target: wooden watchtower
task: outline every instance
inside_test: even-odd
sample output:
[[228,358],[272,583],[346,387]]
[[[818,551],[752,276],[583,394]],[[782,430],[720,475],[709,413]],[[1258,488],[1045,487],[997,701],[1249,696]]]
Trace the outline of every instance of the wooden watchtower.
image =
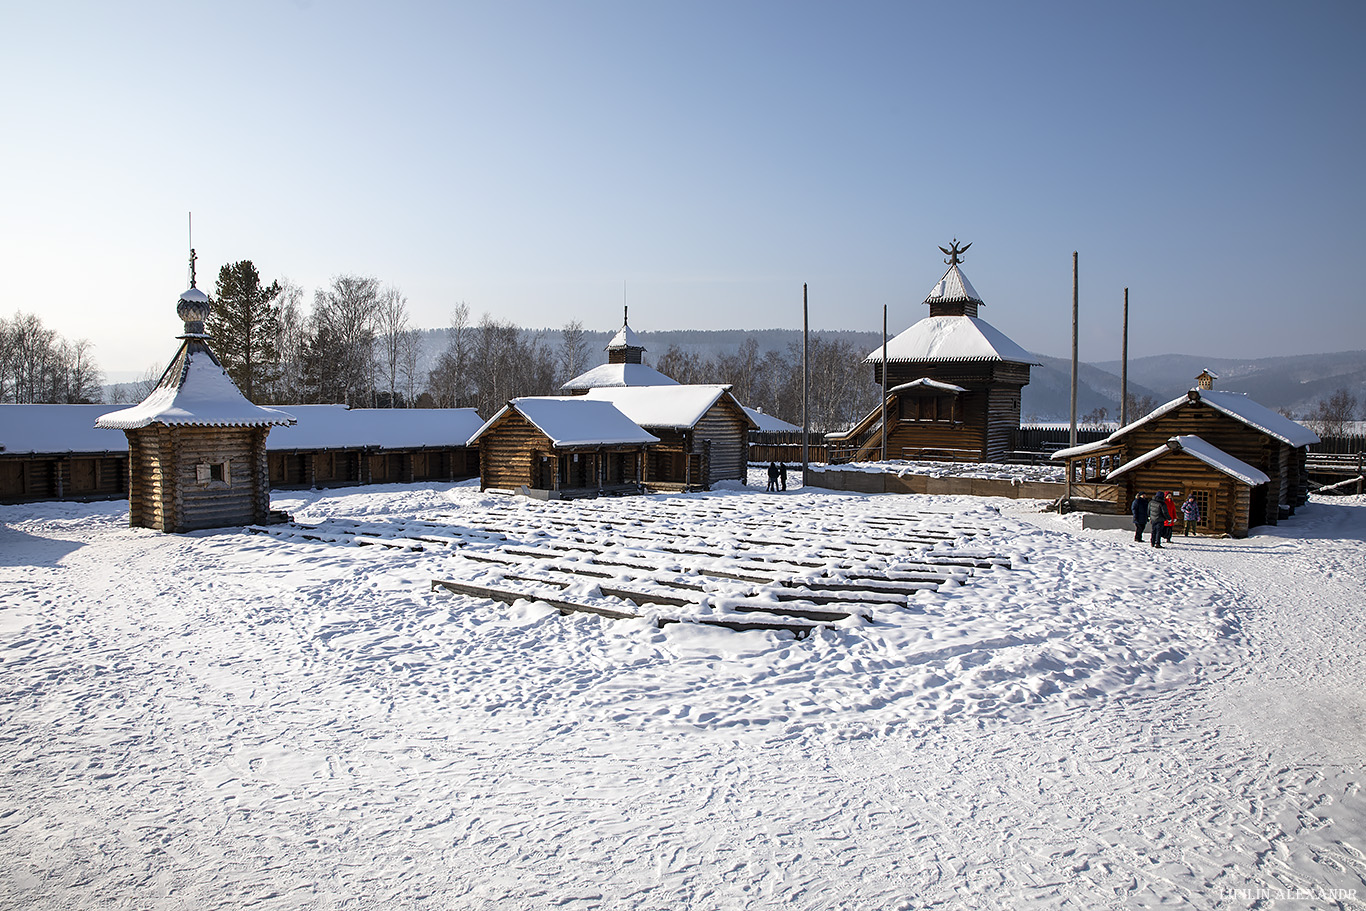
[[[1030,367],[1038,363],[1029,353],[977,315],[984,302],[960,268],[961,256],[971,244],[960,247],[955,239],[950,248],[942,248],[949,268],[924,300],[931,314],[886,343],[887,458],[969,461],[1001,461],[1014,447],[1019,428],[1021,389],[1030,381]],[[826,435],[834,451],[843,450],[842,462],[882,458],[882,408],[878,407],[847,433]],[[884,348],[879,346],[863,360],[873,368],[875,382],[882,384]]]
[[271,426],[294,424],[294,418],[284,412],[254,405],[235,386],[210,348],[203,324],[212,306],[208,297],[194,286],[192,250],[191,287],[179,297],[177,312],[184,325],[180,348],[152,392],[138,405],[98,417],[96,427],[124,430],[129,443],[129,525],[176,533],[199,529],[269,522],[270,489],[266,440]]

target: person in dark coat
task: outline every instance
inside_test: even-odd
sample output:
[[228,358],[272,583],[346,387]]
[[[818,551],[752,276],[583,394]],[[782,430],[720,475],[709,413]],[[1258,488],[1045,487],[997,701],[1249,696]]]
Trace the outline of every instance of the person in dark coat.
[[1131,513],[1135,527],[1135,542],[1142,542],[1145,527],[1148,523],[1148,514],[1150,498],[1146,492],[1139,492],[1131,504]]
[[787,468],[785,463],[780,463],[778,468],[780,485],[782,491],[786,491],[787,477]]
[[1155,548],[1163,547],[1161,541],[1167,518],[1167,512],[1164,498],[1160,492],[1155,492],[1149,502],[1148,513],[1147,517],[1151,532],[1150,536],[1151,546]]
[[768,480],[767,491],[771,492],[777,490],[778,470],[775,462],[771,462],[768,468]]

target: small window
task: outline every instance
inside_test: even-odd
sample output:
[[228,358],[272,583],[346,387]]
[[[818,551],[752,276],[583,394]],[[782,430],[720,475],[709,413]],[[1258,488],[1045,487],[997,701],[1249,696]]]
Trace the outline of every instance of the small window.
[[207,463],[199,463],[195,465],[197,483],[201,486],[208,486],[212,485],[225,486],[230,484],[231,476],[230,461],[225,460],[221,462]]
[[955,397],[948,395],[932,395],[922,394],[901,397],[901,417],[902,421],[950,423],[955,422]]

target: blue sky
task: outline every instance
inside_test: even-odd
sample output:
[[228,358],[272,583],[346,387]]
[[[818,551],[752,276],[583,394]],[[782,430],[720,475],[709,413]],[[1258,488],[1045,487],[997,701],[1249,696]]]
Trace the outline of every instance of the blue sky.
[[418,326],[444,326],[455,303],[527,326],[617,328],[625,287],[635,329],[799,327],[802,282],[809,283],[813,327],[877,329],[886,303],[893,333],[927,314],[920,302],[945,268],[937,246],[972,241],[963,267],[988,304],[981,315],[1028,349],[1062,357],[1070,351],[1072,251],[1080,255],[1083,360],[1118,358],[1123,288],[1130,287],[1132,357],[1170,352],[1253,357],[1366,348],[1362,284],[1366,5],[1359,3],[673,3],[631,2],[345,3],[311,2],[4,4],[0,144],[0,315],[34,311],[67,338],[89,338],[105,371],[139,373],[173,353],[175,299],[186,284],[186,212],[193,211],[201,287],[211,290],[219,264],[251,258],[266,278],[289,277],[311,293],[339,273],[371,274],[402,289]]

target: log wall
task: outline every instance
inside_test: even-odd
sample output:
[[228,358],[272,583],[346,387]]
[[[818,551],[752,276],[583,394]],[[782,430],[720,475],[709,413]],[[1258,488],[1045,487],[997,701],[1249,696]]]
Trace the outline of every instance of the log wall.
[[495,488],[516,490],[520,486],[543,487],[534,468],[538,453],[551,451],[553,447],[549,438],[519,414],[511,411],[479,439],[481,489]]
[[84,500],[120,498],[126,496],[128,463],[126,455],[106,453],[78,454],[0,456],[0,503],[16,503],[45,500]]
[[1248,535],[1252,488],[1207,465],[1189,454],[1174,451],[1144,464],[1122,476],[1125,480],[1126,503],[1130,503],[1138,492],[1170,491],[1178,505],[1193,491],[1205,491],[1209,498],[1209,505],[1202,520],[1201,529],[1210,534],[1224,534],[1240,538]]
[[708,488],[714,483],[724,480],[745,480],[747,475],[748,449],[747,439],[749,424],[747,417],[738,412],[727,396],[723,396],[699,420],[694,429],[695,449],[701,451],[703,443],[707,443],[707,465],[704,471],[705,483]]
[[[127,431],[130,449],[129,475],[130,525],[177,533],[191,530],[263,522],[269,515],[269,481],[265,442],[268,428],[246,427],[169,427],[155,424],[142,429]],[[219,466],[220,477],[204,471],[211,466]]]

